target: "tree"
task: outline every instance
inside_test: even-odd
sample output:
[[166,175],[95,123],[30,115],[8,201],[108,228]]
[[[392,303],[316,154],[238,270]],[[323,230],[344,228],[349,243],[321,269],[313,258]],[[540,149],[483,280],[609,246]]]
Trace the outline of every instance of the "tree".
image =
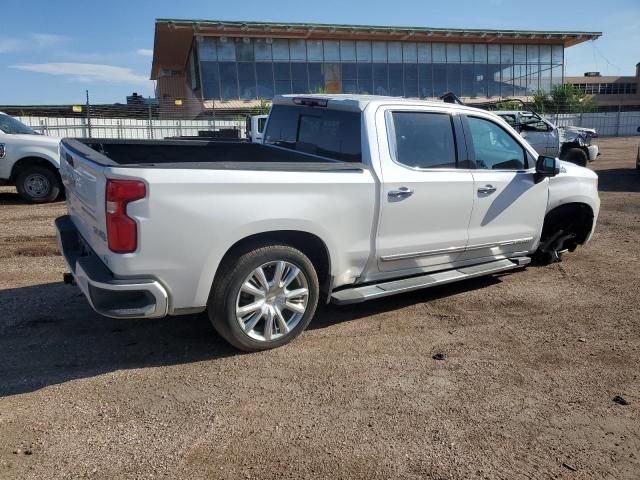
[[271,108],[271,104],[262,99],[261,98],[260,103],[260,104],[253,109],[252,108],[251,114],[252,116],[257,115],[265,115],[269,114]]
[[492,109],[506,111],[520,110],[523,108],[523,104],[519,101],[509,100],[504,100],[502,101],[496,102]]
[[539,90],[534,93],[532,104],[533,109],[537,112],[542,113],[576,113],[591,112],[596,110],[596,104],[592,97],[587,97],[582,90],[570,84],[554,85],[550,93]]

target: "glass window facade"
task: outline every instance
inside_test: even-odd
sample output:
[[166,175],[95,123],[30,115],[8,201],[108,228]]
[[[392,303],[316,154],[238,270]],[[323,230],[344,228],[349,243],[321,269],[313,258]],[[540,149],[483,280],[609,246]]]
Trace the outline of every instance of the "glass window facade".
[[574,84],[574,86],[581,90],[586,94],[591,95],[611,95],[632,94],[636,94],[638,90],[638,85],[635,83],[582,83],[578,84]]
[[528,96],[540,89],[546,91],[563,82],[563,46],[543,44],[486,44],[401,41],[331,40],[267,38],[198,37],[194,45],[198,49],[195,56],[199,63],[203,95],[204,99],[271,99],[275,94],[296,93],[357,93],[426,98],[439,96],[448,90],[462,97],[512,96]]

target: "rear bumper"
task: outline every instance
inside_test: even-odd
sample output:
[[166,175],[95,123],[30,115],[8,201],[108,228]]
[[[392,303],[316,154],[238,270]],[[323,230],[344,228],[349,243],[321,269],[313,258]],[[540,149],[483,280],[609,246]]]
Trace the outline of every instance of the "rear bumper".
[[164,287],[157,281],[153,279],[118,279],[97,256],[86,243],[71,220],[70,216],[66,215],[56,219],[55,223],[57,230],[58,244],[75,282],[86,297],[94,310],[102,315],[113,318],[155,318],[164,317],[168,312],[168,295]]
[[599,149],[597,145],[591,145],[587,147],[588,153],[588,160],[590,161],[594,161],[599,155]]

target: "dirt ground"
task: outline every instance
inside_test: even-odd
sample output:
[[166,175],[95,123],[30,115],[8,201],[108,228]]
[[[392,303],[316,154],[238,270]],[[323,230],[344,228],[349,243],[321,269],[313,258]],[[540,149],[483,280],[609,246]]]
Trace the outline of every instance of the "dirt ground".
[[[239,355],[216,335],[204,315],[156,320],[116,321],[94,315],[77,288],[61,284],[64,263],[56,253],[53,219],[64,212],[64,205],[27,206],[8,187],[0,190],[0,478],[237,478],[639,479],[640,470],[640,173],[634,169],[638,139],[597,139],[603,155],[592,165],[599,172],[602,208],[595,237],[589,245],[565,256],[560,264],[393,297],[351,307],[323,307],[307,332],[287,347],[263,353]],[[630,405],[613,402],[621,394]],[[445,353],[445,360],[433,360],[435,353]]]

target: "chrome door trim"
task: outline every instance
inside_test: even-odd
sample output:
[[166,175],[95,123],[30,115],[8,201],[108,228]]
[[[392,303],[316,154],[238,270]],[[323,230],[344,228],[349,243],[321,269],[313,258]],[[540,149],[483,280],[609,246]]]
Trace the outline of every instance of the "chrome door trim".
[[385,262],[398,260],[415,258],[445,254],[463,252],[466,247],[449,247],[447,248],[441,249],[416,252],[399,254],[395,254],[381,257],[381,261]]
[[533,237],[525,237],[527,238],[522,238],[489,243],[471,245],[467,246],[465,250],[469,251],[470,250],[477,250],[487,248],[501,247],[505,246],[525,244],[533,240]]
[[527,238],[522,238],[490,243],[479,244],[462,247],[451,247],[440,249],[409,253],[389,255],[380,257],[380,260],[384,262],[432,256],[484,249],[485,248],[491,248],[524,244],[533,240],[533,237],[525,237]]

